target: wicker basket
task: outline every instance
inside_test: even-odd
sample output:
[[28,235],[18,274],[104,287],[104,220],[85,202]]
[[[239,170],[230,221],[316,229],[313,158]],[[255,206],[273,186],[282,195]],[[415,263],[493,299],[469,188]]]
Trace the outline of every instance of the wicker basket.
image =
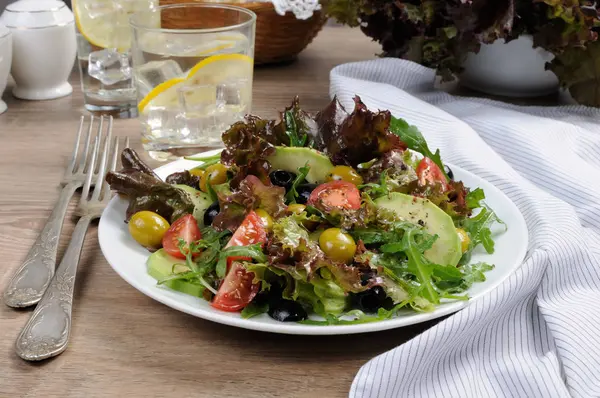
[[[255,64],[264,64],[282,62],[293,60],[314,38],[322,28],[327,19],[321,11],[316,11],[312,17],[306,20],[298,20],[293,13],[287,13],[283,16],[277,14],[272,3],[268,2],[233,3],[250,10],[257,14],[255,45]],[[166,5],[195,2],[203,2],[202,0],[160,0],[160,5]],[[217,1],[221,3],[230,4],[223,1]],[[204,2],[212,2],[209,0]]]

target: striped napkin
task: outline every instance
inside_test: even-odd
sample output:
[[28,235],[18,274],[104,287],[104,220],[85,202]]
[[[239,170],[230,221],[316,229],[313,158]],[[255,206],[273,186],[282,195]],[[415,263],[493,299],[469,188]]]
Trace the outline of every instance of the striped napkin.
[[520,107],[483,99],[456,97],[433,88],[434,71],[404,60],[380,59],[371,61],[341,65],[332,70],[330,94],[337,96],[346,107],[352,108],[352,97],[357,93],[370,108],[386,109],[420,127],[431,147],[440,147],[444,159],[476,174],[496,185],[518,206],[528,225],[530,240],[525,261],[517,271],[496,289],[412,340],[371,360],[360,369],[351,387],[350,397],[408,397],[600,397],[600,110],[578,106],[546,107]]

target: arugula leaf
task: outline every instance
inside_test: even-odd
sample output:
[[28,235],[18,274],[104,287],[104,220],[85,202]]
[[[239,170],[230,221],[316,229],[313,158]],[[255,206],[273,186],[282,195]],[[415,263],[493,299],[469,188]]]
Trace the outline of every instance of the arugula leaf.
[[231,246],[224,249],[219,253],[218,260],[216,267],[216,273],[219,278],[225,277],[227,269],[227,257],[249,257],[259,262],[267,262],[267,257],[262,250],[261,243],[251,245],[245,246]]
[[495,222],[502,224],[506,227],[504,223],[495,213],[495,212],[484,204],[479,213],[473,217],[464,219],[461,224],[463,228],[468,234],[471,240],[470,249],[473,249],[480,244],[483,246],[487,253],[491,254],[494,253],[494,242],[492,238],[491,227]]
[[361,185],[357,188],[362,189],[366,188],[365,192],[372,198],[374,199],[385,196],[389,195],[390,190],[387,183],[387,170],[384,170],[381,174],[379,183],[369,183]]
[[299,134],[295,116],[291,110],[287,110],[284,112],[284,116],[286,127],[286,134],[289,138],[291,147],[304,147],[308,139],[308,135],[304,134],[301,138]]
[[472,264],[468,264],[460,268],[464,274],[463,279],[463,284],[462,288],[465,290],[470,288],[475,282],[484,282],[486,279],[485,272],[490,271],[494,269],[494,265],[482,262]]
[[221,154],[221,152],[218,153],[213,155],[196,157],[198,156],[189,156],[183,158],[187,160],[197,161],[208,162],[216,160],[220,160]]
[[269,308],[269,307],[268,303],[258,304],[251,302],[249,305],[244,308],[241,312],[241,317],[245,319],[248,319],[253,317],[267,312]]
[[357,241],[362,240],[365,245],[376,244],[381,244],[392,241],[399,235],[394,231],[387,231],[377,228],[367,228],[363,229],[354,229],[347,232]]
[[296,199],[299,195],[296,189],[298,185],[305,181],[306,177],[310,171],[310,167],[307,161],[305,166],[298,168],[298,174],[293,182],[291,187],[285,197],[287,201],[292,203],[296,203]]
[[477,189],[470,191],[466,196],[466,202],[467,206],[471,209],[475,209],[481,207],[481,201],[485,199],[485,194],[483,190],[484,189],[478,188]]
[[421,295],[430,302],[437,304],[439,303],[439,296],[431,281],[433,271],[430,265],[431,263],[426,260],[422,252],[418,250],[415,238],[418,233],[416,230],[407,230],[403,238],[403,241],[407,248],[406,253],[408,259],[407,266],[408,270],[416,276],[421,286]]
[[450,180],[445,170],[438,148],[434,154],[429,148],[425,139],[417,127],[409,124],[406,120],[392,116],[389,129],[393,133],[400,137],[400,138],[407,146],[410,149],[420,153],[424,156],[430,158],[440,169],[444,174],[447,180]]

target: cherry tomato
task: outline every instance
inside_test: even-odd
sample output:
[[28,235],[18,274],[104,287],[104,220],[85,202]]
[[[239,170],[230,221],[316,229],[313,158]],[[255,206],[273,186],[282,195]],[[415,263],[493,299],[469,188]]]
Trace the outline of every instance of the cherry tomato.
[[332,208],[355,209],[360,208],[361,199],[359,190],[354,184],[344,181],[331,181],[317,186],[312,192],[307,203],[323,210],[328,210]]
[[165,251],[172,256],[181,259],[185,259],[185,255],[179,250],[179,240],[182,239],[188,244],[186,246],[193,242],[202,238],[201,232],[194,217],[190,214],[186,214],[174,222],[165,234],[162,240],[162,244]]
[[440,168],[428,157],[424,157],[419,163],[416,168],[416,172],[418,179],[420,185],[434,184],[439,183],[444,191],[448,190],[449,186],[446,178],[444,174]]
[[211,304],[215,308],[223,311],[234,312],[239,311],[248,305],[256,295],[260,288],[260,284],[253,284],[254,273],[247,271],[241,263],[236,261],[232,263],[231,268],[227,274]]
[[[246,257],[232,256],[227,259],[227,263],[228,272],[217,293],[211,304],[215,308],[225,311],[238,311],[245,307],[254,297],[258,292],[260,285],[252,283],[254,277],[254,273],[246,271],[244,267],[237,261],[248,261],[252,259]],[[265,243],[267,239],[267,234],[261,217],[252,210],[237,229],[228,243],[225,247],[236,246],[245,246],[258,243]]]

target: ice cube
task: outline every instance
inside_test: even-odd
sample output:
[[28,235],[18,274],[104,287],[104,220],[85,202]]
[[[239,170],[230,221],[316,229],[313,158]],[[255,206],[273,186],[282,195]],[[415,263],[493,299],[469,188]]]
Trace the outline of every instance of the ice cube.
[[217,98],[217,105],[234,105],[243,107],[246,103],[247,92],[249,84],[248,79],[235,79],[226,81],[216,86]]
[[93,52],[89,54],[88,74],[92,77],[97,79],[105,85],[112,85],[119,82],[125,81],[131,78],[132,72],[127,54],[120,53],[115,49],[104,49],[102,50]]
[[147,94],[155,87],[168,80],[182,76],[183,72],[179,65],[173,60],[160,60],[158,61],[152,61],[136,68],[136,78],[138,90],[145,96]]
[[187,112],[209,113],[213,112],[217,104],[217,87],[213,85],[184,85],[178,89],[179,98],[179,102],[182,108]]

